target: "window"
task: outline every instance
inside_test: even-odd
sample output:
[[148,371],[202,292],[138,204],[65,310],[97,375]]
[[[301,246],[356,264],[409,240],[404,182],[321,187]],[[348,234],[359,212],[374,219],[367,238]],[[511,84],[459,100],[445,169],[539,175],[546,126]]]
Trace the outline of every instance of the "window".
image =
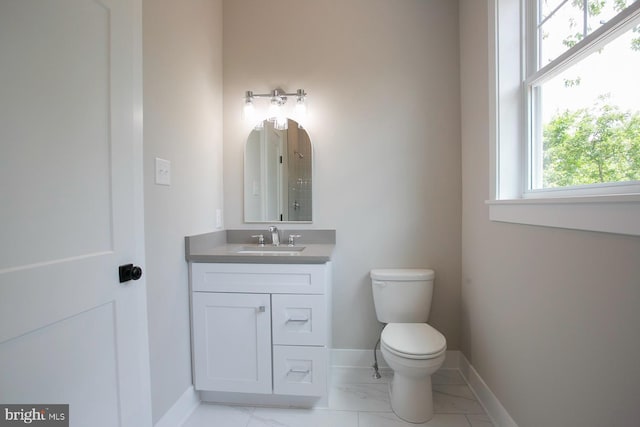
[[493,220],[640,235],[640,152],[640,2],[632,0],[494,0],[496,14],[490,14],[490,28],[496,29],[491,48],[495,90],[494,153],[494,178],[490,213]]
[[[630,0],[531,0],[530,10],[535,10],[527,31],[528,64],[525,85],[528,114],[529,138],[529,161],[528,190],[534,190],[640,181],[640,20],[637,7],[629,7]],[[616,191],[626,191],[619,186]]]

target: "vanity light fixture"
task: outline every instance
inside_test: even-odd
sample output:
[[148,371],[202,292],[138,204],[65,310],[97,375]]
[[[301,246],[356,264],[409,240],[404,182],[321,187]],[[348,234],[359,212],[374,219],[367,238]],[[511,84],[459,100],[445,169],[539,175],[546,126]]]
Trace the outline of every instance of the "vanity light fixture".
[[267,115],[267,120],[273,122],[276,129],[285,130],[288,126],[288,121],[286,116],[284,107],[287,101],[288,97],[296,97],[296,102],[294,114],[294,119],[299,123],[302,128],[306,114],[306,98],[307,94],[303,89],[299,89],[294,93],[287,93],[280,89],[274,89],[268,94],[256,94],[251,91],[245,91],[244,115],[246,120],[255,121],[255,99],[269,99],[270,103]]

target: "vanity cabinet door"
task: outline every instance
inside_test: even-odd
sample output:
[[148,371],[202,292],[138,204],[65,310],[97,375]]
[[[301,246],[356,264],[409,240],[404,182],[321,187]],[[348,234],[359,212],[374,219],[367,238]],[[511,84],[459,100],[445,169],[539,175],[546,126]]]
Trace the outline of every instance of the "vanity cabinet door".
[[271,360],[271,315],[269,294],[242,294],[193,292],[193,351],[195,386],[196,390],[260,393],[272,393]]

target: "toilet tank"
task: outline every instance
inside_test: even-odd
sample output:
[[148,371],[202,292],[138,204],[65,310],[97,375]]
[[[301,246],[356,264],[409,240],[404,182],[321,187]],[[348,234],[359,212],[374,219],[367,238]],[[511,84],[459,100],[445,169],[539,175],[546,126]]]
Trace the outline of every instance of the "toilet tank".
[[422,323],[427,322],[430,312],[433,290],[434,271],[429,269],[376,269],[370,271],[375,309],[378,320],[383,323]]

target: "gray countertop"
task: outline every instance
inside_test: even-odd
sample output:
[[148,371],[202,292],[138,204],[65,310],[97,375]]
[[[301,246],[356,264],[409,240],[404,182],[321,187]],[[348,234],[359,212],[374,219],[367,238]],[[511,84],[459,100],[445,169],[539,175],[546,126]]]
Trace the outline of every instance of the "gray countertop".
[[[335,230],[326,230],[333,233],[333,238],[312,239],[317,231],[313,233],[307,232],[309,239],[300,239],[296,246],[305,247],[302,251],[292,254],[287,254],[267,252],[263,253],[238,253],[238,251],[249,246],[259,249],[256,244],[245,238],[238,238],[232,232],[226,231],[211,233],[195,236],[189,236],[185,238],[185,253],[187,261],[201,263],[249,263],[272,264],[322,264],[331,261],[332,254],[335,247]],[[316,243],[309,241],[311,239],[322,242]],[[255,233],[254,229],[249,231]],[[234,235],[232,239],[227,238]],[[234,240],[230,242],[226,240]]]

